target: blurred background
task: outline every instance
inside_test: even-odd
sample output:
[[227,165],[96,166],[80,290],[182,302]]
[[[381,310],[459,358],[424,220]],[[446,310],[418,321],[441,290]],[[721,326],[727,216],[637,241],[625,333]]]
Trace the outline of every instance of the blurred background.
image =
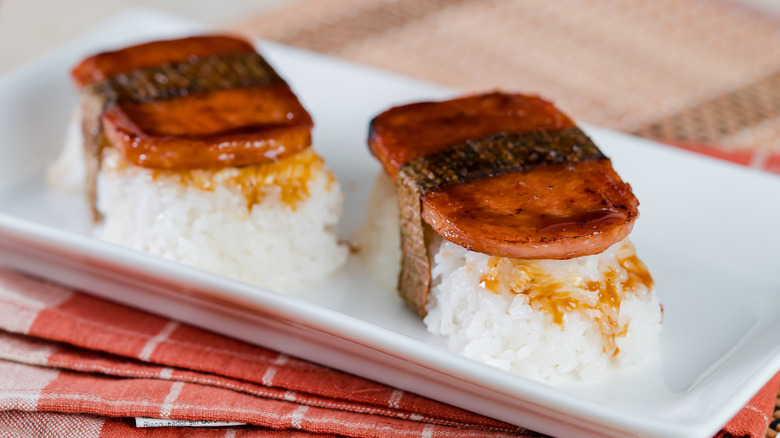
[[145,6],[185,16],[237,32],[265,38],[394,71],[468,91],[483,91],[497,88],[535,94],[551,99],[578,120],[675,144],[780,173],[780,0],[249,0],[115,0],[0,0],[0,74],[52,49],[62,41],[128,7]]

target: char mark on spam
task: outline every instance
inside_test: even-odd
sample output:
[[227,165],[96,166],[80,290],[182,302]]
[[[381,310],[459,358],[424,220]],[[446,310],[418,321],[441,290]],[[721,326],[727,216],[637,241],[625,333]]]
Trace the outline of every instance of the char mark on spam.
[[511,172],[526,171],[545,165],[575,163],[606,158],[589,137],[577,127],[559,129],[534,131],[516,134],[502,133],[476,140],[471,140],[418,158],[402,165],[399,170],[399,181],[412,185],[419,196],[426,194],[443,187],[501,175]]
[[88,85],[86,91],[103,97],[105,106],[124,103],[141,103],[178,98],[205,91],[268,85],[282,80],[279,76],[263,57],[256,53],[246,52],[203,56],[191,56],[186,60],[178,62],[168,62],[152,67],[139,68],[117,74],[106,79]]

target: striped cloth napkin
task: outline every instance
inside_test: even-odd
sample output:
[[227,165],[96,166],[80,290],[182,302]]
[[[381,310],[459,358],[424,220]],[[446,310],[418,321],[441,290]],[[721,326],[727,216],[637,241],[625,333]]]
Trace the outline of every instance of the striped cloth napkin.
[[[310,436],[475,437],[535,437],[536,433],[361,378],[155,316],[0,268],[0,407],[0,430],[13,436],[106,437],[240,437],[256,435],[286,437]],[[721,431],[721,436],[763,437],[780,381],[780,373]]]
[[[0,270],[0,430],[14,430],[22,436],[99,437],[248,436],[277,431],[275,436],[332,435],[355,437],[363,436],[428,437],[463,435],[481,437],[538,436],[532,432],[348,374],[217,335],[8,271]],[[248,424],[237,428],[155,428],[136,428],[136,416],[140,425],[163,425],[166,419],[196,423],[205,421]]]

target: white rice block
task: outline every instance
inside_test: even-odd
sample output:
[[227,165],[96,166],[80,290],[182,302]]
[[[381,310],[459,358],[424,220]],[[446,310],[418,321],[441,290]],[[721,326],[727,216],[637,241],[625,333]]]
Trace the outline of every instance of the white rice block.
[[335,177],[311,150],[300,153],[313,155],[316,159],[308,166],[300,154],[288,159],[300,161],[295,166],[284,167],[284,158],[276,166],[289,174],[287,180],[303,181],[292,201],[289,188],[271,173],[267,174],[260,168],[224,168],[212,170],[166,171],[143,168],[125,162],[113,148],[106,148],[97,182],[97,209],[105,216],[96,234],[101,239],[281,292],[285,292],[322,277],[339,268],[346,260],[349,250],[337,240],[336,229],[340,216],[343,196]]
[[[602,323],[610,316],[598,307],[599,292],[588,289],[588,282],[606,282],[613,272],[626,275],[619,261],[626,253],[633,254],[633,248],[628,241],[620,242],[601,254],[569,260],[521,261],[495,267],[497,258],[467,250],[443,239],[434,256],[433,276],[434,286],[431,291],[424,323],[429,331],[446,338],[449,348],[466,356],[524,376],[542,380],[555,380],[566,375],[577,376],[584,380],[600,379],[611,366],[624,366],[639,363],[652,352],[661,332],[662,311],[655,292],[640,284],[621,287],[617,321],[610,330]],[[549,309],[549,297],[535,299],[523,291],[543,286],[547,282],[540,277],[556,283],[556,294],[560,294],[562,302],[573,307],[560,309],[561,322],[555,320],[556,312]],[[530,267],[531,280],[519,286],[512,281],[511,271],[518,266]],[[496,278],[496,271],[500,271],[498,284],[488,285],[485,278]]]

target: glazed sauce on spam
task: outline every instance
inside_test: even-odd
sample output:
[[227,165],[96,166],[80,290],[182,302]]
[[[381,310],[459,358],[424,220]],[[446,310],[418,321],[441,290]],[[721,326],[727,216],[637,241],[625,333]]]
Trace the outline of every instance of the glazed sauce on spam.
[[423,102],[390,109],[375,118],[372,122],[369,146],[394,181],[397,170],[401,165],[416,158],[468,140],[475,140],[498,133],[522,133],[536,130],[574,127],[574,122],[555,108],[553,104],[537,97],[495,93],[479,96],[470,96],[445,102]]
[[515,172],[444,187],[422,196],[422,218],[438,233],[454,243],[474,251],[501,257],[549,259],[564,259],[600,253],[627,236],[638,213],[638,202],[631,192],[630,186],[622,181],[612,168],[608,160],[579,162],[576,166],[562,165],[548,165],[525,172]]
[[626,221],[625,213],[612,209],[600,209],[596,210],[580,212],[580,213],[562,217],[550,215],[538,215],[537,229],[543,234],[555,234],[576,231],[583,231],[589,229],[597,229]]
[[198,36],[175,40],[156,41],[129,47],[115,51],[101,53],[85,59],[72,70],[72,77],[79,87],[108,77],[134,69],[154,66],[164,63],[183,60],[193,56],[203,56],[243,52],[249,52],[254,53],[254,47],[248,42],[228,36]]
[[84,95],[92,99],[105,135],[126,159],[137,166],[156,169],[178,170],[250,165],[277,160],[283,156],[294,154],[310,146],[313,121],[287,84],[276,75],[272,68],[257,60],[258,56],[250,42],[230,36],[211,35],[146,43],[88,57],[72,70],[72,76]]
[[132,163],[142,167],[173,170],[231,166],[241,166],[273,161],[283,156],[291,155],[307,148],[311,143],[312,119],[285,83],[276,83],[269,86],[215,90],[167,100],[117,105],[106,109],[100,117],[109,141]]
[[626,335],[627,326],[620,326],[618,319],[623,293],[637,293],[641,287],[645,290],[650,290],[653,286],[653,280],[646,267],[637,257],[632,246],[628,243],[623,243],[616,256],[617,266],[613,266],[606,270],[599,281],[586,281],[580,276],[563,277],[554,275],[540,267],[538,263],[528,260],[493,257],[489,258],[487,270],[481,277],[483,288],[496,293],[506,292],[525,295],[528,299],[528,304],[534,309],[543,311],[552,317],[554,324],[563,325],[566,314],[576,311],[596,311],[595,318],[601,328],[605,352],[612,355],[619,354],[615,339]]

